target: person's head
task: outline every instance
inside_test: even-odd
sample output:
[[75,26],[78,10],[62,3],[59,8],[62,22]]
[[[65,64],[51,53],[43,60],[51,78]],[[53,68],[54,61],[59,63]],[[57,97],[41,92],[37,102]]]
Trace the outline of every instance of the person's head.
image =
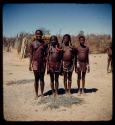
[[35,32],[35,36],[37,40],[41,40],[43,35],[43,32],[40,30],[36,30]]
[[71,36],[69,34],[65,34],[63,37],[62,43],[63,43],[68,46],[71,45]]
[[50,42],[52,46],[54,46],[58,45],[58,41],[57,36],[53,35],[50,37]]
[[85,41],[85,37],[83,36],[79,36],[79,39],[80,45],[84,45]]

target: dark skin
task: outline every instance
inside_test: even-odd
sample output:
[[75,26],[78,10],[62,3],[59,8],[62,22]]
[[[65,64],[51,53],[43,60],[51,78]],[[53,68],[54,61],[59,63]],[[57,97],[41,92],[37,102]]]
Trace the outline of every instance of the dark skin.
[[112,53],[111,55],[112,49],[112,45],[110,45],[110,46],[107,50],[108,58],[107,71],[109,74],[109,67],[111,63],[111,68],[110,73],[112,70]]
[[[64,50],[65,50],[63,54],[63,59],[68,60],[66,63],[66,64],[71,62],[72,61],[69,47],[70,38],[67,36],[66,35],[63,39],[63,42],[65,46]],[[72,76],[72,72],[66,72],[64,71],[63,75],[64,73],[64,85],[66,95],[67,93],[72,94],[70,92],[71,88]]]
[[[84,93],[82,94],[84,94],[85,80],[85,78],[86,72],[84,72],[78,71],[77,66],[76,64],[75,69],[75,71],[78,75],[77,86],[78,84],[78,94]],[[85,38],[80,37],[82,38],[79,39],[81,49],[82,48],[86,48],[85,44],[84,46],[85,42]],[[90,72],[89,61],[89,53],[88,55],[86,54],[84,55],[88,57],[86,57],[87,67],[87,72],[89,73]],[[82,92],[80,92],[80,80],[82,77]],[[76,58],[76,60],[77,60],[77,59]],[[82,74],[82,75],[81,76],[81,74]],[[80,77],[81,77],[81,78],[80,79]]]
[[[35,98],[36,100],[39,96],[38,95],[39,83],[39,79],[40,81],[40,85],[41,93],[41,97],[43,97],[44,85],[44,73],[41,73],[41,74],[37,71],[39,70],[34,70],[33,73],[34,71],[35,83],[34,81],[35,94]],[[39,31],[38,30],[36,34],[35,32],[35,40],[41,41],[42,39],[42,33]],[[29,71],[32,71],[32,64],[33,55],[30,55],[30,60],[29,67]]]
[[[49,51],[47,59],[47,70],[50,75],[50,80],[51,82],[50,83],[53,95],[56,96],[58,95],[59,79],[58,81],[59,77],[59,72],[53,72],[49,71],[49,66],[50,62],[56,63],[57,59],[57,54],[56,53],[52,53],[52,55]],[[57,42],[56,37],[54,37],[52,36],[50,40],[50,42],[52,45],[52,49],[59,51],[61,50],[58,50],[57,46]],[[49,62],[49,57],[51,59]]]

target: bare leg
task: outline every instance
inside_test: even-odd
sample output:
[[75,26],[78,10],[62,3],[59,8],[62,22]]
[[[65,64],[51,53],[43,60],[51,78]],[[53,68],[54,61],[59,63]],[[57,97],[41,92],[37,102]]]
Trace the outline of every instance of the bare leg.
[[64,72],[64,83],[65,93],[67,93],[67,72]]
[[71,88],[72,76],[72,72],[68,72],[68,88],[69,92],[68,90],[69,94],[71,94],[70,90],[71,92]]
[[39,80],[39,76],[37,71],[36,70],[34,71],[35,81],[34,83],[35,93],[36,94],[35,99],[37,99],[38,98],[38,94],[39,84],[38,85]]
[[78,95],[80,95],[81,94],[80,89],[80,80],[77,80],[78,90]]
[[109,72],[109,68],[110,62],[110,58],[108,56],[108,63],[107,68],[107,72]]
[[55,93],[54,88],[54,74],[52,73],[50,73],[50,83],[52,91],[52,95],[53,94]]
[[58,95],[58,91],[59,83],[58,79],[59,77],[59,73],[55,73],[55,85],[56,95]]
[[82,72],[82,93],[84,94],[85,81],[85,78],[86,72]]
[[44,88],[44,81],[40,81],[41,94],[41,96],[43,96]]
[[44,86],[44,73],[41,73],[40,76],[40,85],[41,91],[41,95],[43,98]]
[[36,93],[35,99],[39,98],[38,97],[38,85],[39,87],[38,83],[35,82],[34,84],[35,90],[35,95]]
[[113,69],[112,64],[112,58],[111,61],[111,72],[113,71],[112,67]]
[[81,76],[81,72],[78,72],[78,78],[77,82],[78,88],[78,95],[82,94],[80,92],[80,84]]

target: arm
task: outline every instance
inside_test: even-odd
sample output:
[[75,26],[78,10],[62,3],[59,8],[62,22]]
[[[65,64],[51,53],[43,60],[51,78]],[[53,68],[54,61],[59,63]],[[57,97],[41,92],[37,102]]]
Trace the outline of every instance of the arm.
[[87,71],[89,74],[90,70],[89,59],[89,49],[88,47],[87,58]]
[[75,69],[76,74],[77,72],[77,49],[75,49],[75,63],[74,61]]
[[50,53],[49,49],[47,49],[47,74],[49,74],[49,59]]
[[60,67],[59,72],[60,70],[60,75],[63,75],[63,50],[61,50],[60,53],[60,61],[61,59],[60,63]]
[[33,47],[31,43],[29,49],[31,50],[29,51],[30,55],[29,66],[29,70],[32,71],[32,65],[33,53]]
[[45,53],[44,51],[45,58],[45,62],[47,62],[48,52],[48,44],[46,44],[45,47]]
[[106,49],[107,54],[108,54],[109,48]]

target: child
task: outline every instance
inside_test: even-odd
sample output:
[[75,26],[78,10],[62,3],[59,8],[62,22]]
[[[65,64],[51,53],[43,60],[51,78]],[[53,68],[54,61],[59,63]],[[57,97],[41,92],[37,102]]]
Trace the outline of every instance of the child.
[[74,65],[74,49],[70,46],[71,44],[71,38],[69,34],[65,34],[63,37],[62,43],[63,47],[63,68],[64,82],[65,93],[71,94],[70,89],[71,91],[72,76]]
[[108,59],[107,72],[109,72],[109,66],[111,62],[111,68],[110,73],[112,70],[112,44],[110,44],[109,48],[107,48]]
[[41,96],[43,97],[44,85],[44,80],[45,66],[46,62],[47,50],[47,43],[46,45],[42,39],[42,36],[43,34],[41,30],[36,30],[35,34],[35,38],[34,40],[30,45],[30,59],[29,70],[32,71],[33,69],[35,80],[34,86],[35,88],[35,95],[36,93],[35,99],[39,98],[38,97],[38,93],[39,83],[38,83],[40,79]]
[[[59,49],[59,45],[58,40],[56,36],[51,36],[50,41],[50,46],[48,51],[47,62],[47,73],[50,74],[51,86],[52,92],[54,96],[58,95],[58,93],[59,81],[58,81],[61,68],[62,58],[62,51],[63,50]],[[54,82],[55,80],[55,84],[54,86]]]
[[[76,57],[75,62],[75,71],[78,75],[77,83],[78,85],[78,94],[80,95],[82,92],[84,94],[85,81],[86,69],[89,73],[90,72],[89,61],[89,49],[85,44],[84,46],[85,42],[85,37],[83,36],[79,36],[79,38],[80,46],[76,49],[77,53],[76,51],[76,55],[75,59]],[[82,90],[80,93],[80,81],[82,77]]]

